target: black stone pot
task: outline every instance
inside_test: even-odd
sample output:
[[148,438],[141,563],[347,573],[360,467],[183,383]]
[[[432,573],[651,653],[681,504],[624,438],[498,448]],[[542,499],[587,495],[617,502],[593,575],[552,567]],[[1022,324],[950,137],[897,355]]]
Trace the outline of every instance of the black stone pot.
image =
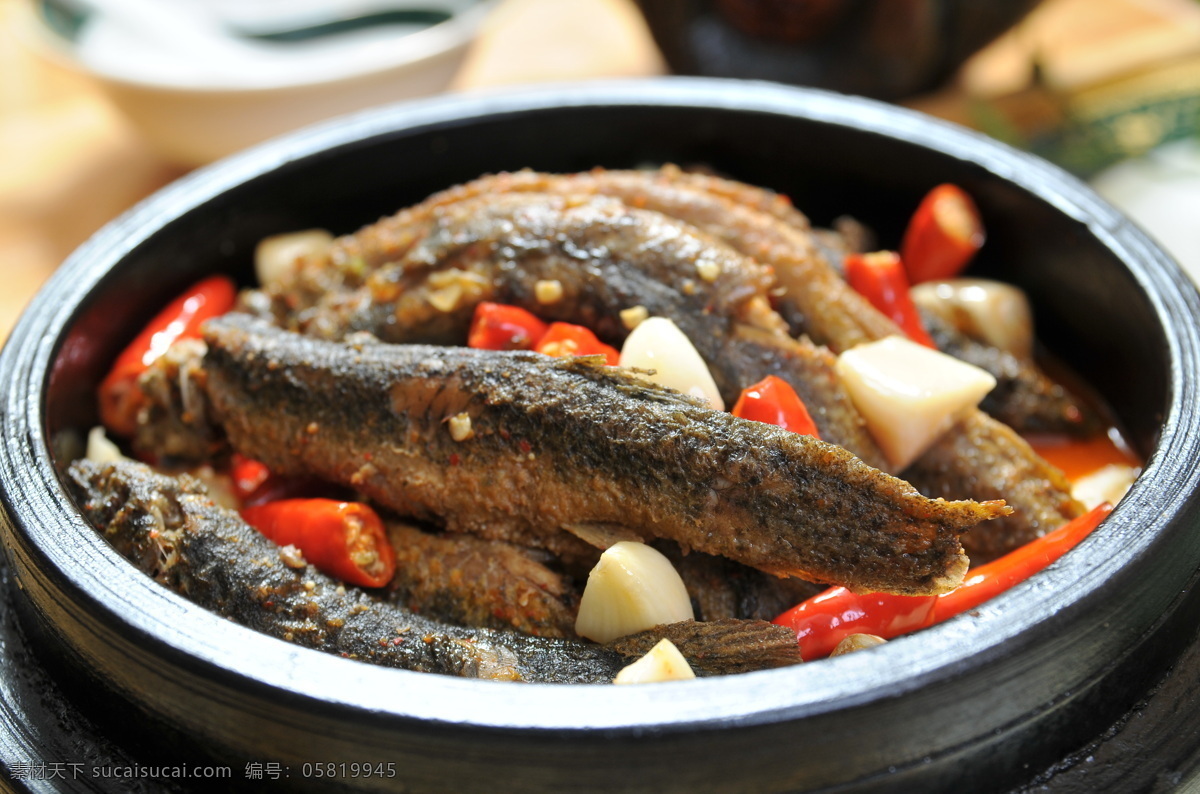
[[[6,722],[0,746],[10,778],[29,781],[28,761],[77,762],[70,753],[149,764],[229,764],[233,781],[256,791],[270,785],[416,790],[857,791],[1009,790],[1043,779],[1061,790],[1088,790],[1105,779],[1133,791],[1184,778],[1195,766],[1199,741],[1187,720],[1195,695],[1200,540],[1196,495],[1198,299],[1178,267],[1123,217],[1064,172],[970,132],[871,101],[763,84],[668,78],[661,81],[543,88],[508,94],[445,98],[365,113],[278,140],[190,175],[107,226],[67,261],[21,319],[0,359],[4,541],[11,578],[4,627]],[[566,687],[478,682],[377,668],[288,645],[231,624],[162,589],[118,557],[82,519],[60,485],[52,439],[95,423],[92,392],[116,352],[165,300],[202,274],[226,270],[247,281],[254,242],[269,233],[317,226],[345,233],[443,187],[490,171],[528,167],[559,171],[664,162],[698,164],[788,193],[819,224],[850,212],[878,230],[882,245],[893,245],[919,196],[939,181],[956,181],[976,197],[991,235],[976,271],[1009,279],[1031,292],[1043,340],[1103,393],[1148,461],[1145,472],[1101,529],[1057,564],[974,612],[876,650],[794,668],[673,685]],[[393,776],[354,776],[351,763],[390,763]],[[74,786],[128,787],[81,776]]]

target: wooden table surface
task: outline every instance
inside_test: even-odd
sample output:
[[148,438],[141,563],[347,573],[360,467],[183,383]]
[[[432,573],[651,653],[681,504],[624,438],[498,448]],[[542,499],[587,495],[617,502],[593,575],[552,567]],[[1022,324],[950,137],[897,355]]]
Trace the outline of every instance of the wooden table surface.
[[[60,262],[94,231],[132,205],[185,172],[155,154],[87,78],[36,53],[19,34],[17,22],[23,0],[0,0],[0,280],[0,340],[6,335],[27,302]],[[972,96],[1019,91],[1030,79],[1035,58],[1045,76],[1067,89],[1178,51],[1200,50],[1200,5],[1190,0],[1048,0],[1022,26],[975,57],[948,90],[913,103],[922,109],[961,121]],[[666,73],[660,56],[630,0],[503,0],[491,16],[455,81],[455,90],[552,80],[649,76]]]

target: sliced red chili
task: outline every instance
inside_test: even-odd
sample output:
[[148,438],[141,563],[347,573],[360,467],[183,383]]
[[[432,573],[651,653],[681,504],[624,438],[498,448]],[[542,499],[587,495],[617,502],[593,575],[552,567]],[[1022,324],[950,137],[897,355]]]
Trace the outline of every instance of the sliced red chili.
[[229,473],[231,478],[234,492],[243,508],[281,500],[305,498],[323,498],[343,501],[352,497],[352,492],[341,486],[308,476],[282,475],[270,471],[263,463],[235,452],[231,458]]
[[800,434],[820,438],[818,430],[803,402],[790,384],[774,375],[769,375],[761,381],[743,390],[732,410],[732,414],[739,417],[776,425]]
[[380,587],[390,581],[395,571],[395,555],[378,514],[366,504],[325,499],[287,499],[244,508],[241,512],[242,517],[264,535],[281,546],[293,545],[301,551],[307,561],[323,572],[349,583],[370,587]]
[[844,261],[846,278],[851,287],[864,296],[874,307],[894,321],[911,340],[935,349],[936,347],[923,325],[915,305],[910,296],[908,279],[898,254],[889,250],[865,254],[849,254]]
[[806,661],[827,657],[842,639],[852,634],[873,634],[887,639],[926,627],[931,624],[937,596],[903,596],[877,593],[869,594],[856,594],[843,587],[834,587],[805,601],[780,615],[772,622],[792,628],[796,632],[802,659]]
[[1105,503],[1040,538],[970,572],[958,588],[942,595],[913,597],[884,594],[855,594],[843,587],[835,587],[809,599],[777,617],[773,622],[796,630],[802,658],[807,661],[827,656],[843,638],[856,633],[874,634],[887,639],[927,627],[974,608],[1050,565],[1086,537],[1113,509]]
[[250,496],[266,483],[271,476],[271,472],[265,465],[258,461],[236,453],[231,457],[230,472],[235,494],[243,501]]
[[227,276],[213,276],[196,283],[170,303],[144,327],[138,335],[119,355],[98,390],[100,417],[105,426],[116,435],[129,436],[135,432],[137,414],[143,399],[136,386],[138,377],[178,339],[198,337],[200,327],[206,320],[225,313],[232,308],[236,299],[236,285]]
[[985,237],[982,221],[975,203],[965,191],[953,184],[941,184],[931,190],[922,200],[910,221],[902,241],[901,256],[911,283],[954,277],[960,273],[983,245]]
[[954,590],[939,597],[934,614],[934,622],[940,622],[961,613],[975,608],[984,602],[1024,580],[1051,564],[1089,535],[1112,510],[1111,504],[1103,503],[1083,515],[1072,520],[1041,537],[989,563],[984,564],[969,572],[961,585]]
[[482,302],[476,306],[468,337],[468,346],[476,349],[503,350],[532,349],[547,330],[547,324],[529,312],[519,307],[491,302]]
[[553,322],[534,348],[538,352],[553,356],[604,355],[607,365],[616,366],[619,362],[620,354],[616,349],[600,341],[591,330],[583,326],[562,322]]

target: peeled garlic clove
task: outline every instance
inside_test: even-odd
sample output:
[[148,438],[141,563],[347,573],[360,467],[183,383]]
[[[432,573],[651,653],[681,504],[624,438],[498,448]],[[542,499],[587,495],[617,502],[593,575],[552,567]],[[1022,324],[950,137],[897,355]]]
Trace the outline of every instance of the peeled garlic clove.
[[590,573],[581,599],[575,629],[580,636],[603,643],[659,625],[693,619],[694,615],[690,599],[682,580],[668,559],[654,548],[638,542],[620,541],[606,550]]
[[705,400],[716,410],[724,410],[725,406],[707,366],[691,342],[672,320],[662,317],[648,317],[637,324],[627,337],[620,353],[619,366],[655,371],[644,377],[656,383]]
[[232,479],[229,475],[218,472],[210,465],[204,464],[188,471],[191,476],[195,477],[205,484],[209,499],[221,507],[237,510],[243,506],[241,500],[236,494]]
[[317,262],[328,252],[334,238],[327,230],[313,229],[267,237],[260,241],[256,247],[254,260],[256,277],[260,286],[282,286],[290,282],[297,269],[307,262]]
[[1140,473],[1139,468],[1121,464],[1108,464],[1093,472],[1077,479],[1072,486],[1072,496],[1084,505],[1089,510],[1106,501],[1115,506],[1122,498]]
[[87,437],[86,458],[94,462],[103,464],[128,460],[122,453],[117,445],[107,437],[104,427],[96,426],[90,429]]
[[913,287],[909,292],[917,305],[938,315],[968,336],[1025,359],[1031,358],[1034,337],[1032,312],[1026,294],[1015,286],[995,281],[975,278],[962,278],[926,282]]
[[849,635],[841,640],[830,654],[831,657],[850,653],[871,648],[886,643],[885,639],[877,635],[861,633],[858,633]]
[[653,683],[666,681],[694,679],[695,675],[689,664],[677,648],[669,639],[663,638],[646,655],[619,671],[614,680],[613,684],[630,684]]
[[836,367],[841,380],[894,471],[902,470],[918,457],[967,410],[974,407],[996,384],[996,379],[984,370],[904,338],[894,336],[858,346],[841,354]]

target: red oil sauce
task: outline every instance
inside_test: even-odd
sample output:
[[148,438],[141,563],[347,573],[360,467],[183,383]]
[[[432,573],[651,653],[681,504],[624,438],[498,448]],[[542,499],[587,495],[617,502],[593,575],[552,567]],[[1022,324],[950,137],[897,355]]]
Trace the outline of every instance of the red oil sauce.
[[1037,453],[1062,471],[1069,480],[1074,481],[1110,464],[1117,464],[1140,467],[1142,462],[1132,451],[1116,429],[1110,429],[1107,433],[1084,439],[1073,438],[1061,435],[1045,435],[1031,436],[1026,439]]
[[1055,357],[1041,350],[1037,361],[1052,380],[1064,385],[1070,392],[1089,405],[1107,426],[1105,432],[1084,438],[1052,433],[1026,435],[1025,439],[1039,455],[1063,472],[1069,481],[1073,482],[1110,464],[1123,465],[1140,468],[1144,462],[1124,437],[1111,409],[1094,389],[1078,374]]

